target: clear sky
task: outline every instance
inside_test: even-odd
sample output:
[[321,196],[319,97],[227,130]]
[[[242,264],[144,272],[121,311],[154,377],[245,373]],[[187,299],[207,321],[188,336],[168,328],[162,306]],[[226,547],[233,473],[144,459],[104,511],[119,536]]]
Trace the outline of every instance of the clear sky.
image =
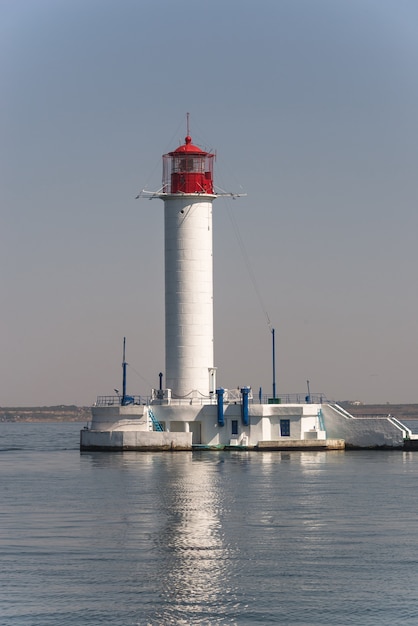
[[272,389],[271,338],[267,315],[276,331],[278,393],[304,392],[309,378],[311,392],[322,392],[332,399],[372,402],[418,402],[418,3],[414,0],[153,0],[0,0],[1,260],[0,406],[68,404],[87,405],[121,385],[122,337],[127,336],[128,392],[147,394],[164,366],[163,202],[133,199],[142,188],[158,189],[161,178],[161,155],[184,141],[186,112],[190,112],[191,133],[194,143],[217,151],[216,183],[226,190],[247,193],[239,200],[216,199],[214,206],[215,364],[218,368],[218,384],[226,388],[248,385],[267,393]]

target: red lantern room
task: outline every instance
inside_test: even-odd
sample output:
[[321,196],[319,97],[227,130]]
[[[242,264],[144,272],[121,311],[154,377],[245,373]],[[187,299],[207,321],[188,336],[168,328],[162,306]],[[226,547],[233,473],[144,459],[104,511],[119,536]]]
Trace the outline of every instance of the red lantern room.
[[170,194],[213,194],[213,166],[215,155],[204,151],[192,144],[192,140],[188,133],[185,139],[185,144],[180,146],[174,151],[167,154],[163,155],[163,192]]

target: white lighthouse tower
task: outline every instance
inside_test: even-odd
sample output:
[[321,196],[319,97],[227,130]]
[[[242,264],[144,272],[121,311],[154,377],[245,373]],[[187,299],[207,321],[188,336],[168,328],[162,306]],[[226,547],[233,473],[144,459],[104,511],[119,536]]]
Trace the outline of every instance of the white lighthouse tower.
[[165,246],[165,344],[166,376],[165,385],[171,397],[188,401],[209,399],[215,393],[216,381],[214,363],[213,328],[213,255],[212,204],[216,196],[213,189],[213,166],[215,155],[204,151],[192,144],[188,122],[185,143],[172,152],[163,155],[163,188],[159,196],[164,202]]
[[[214,154],[203,150],[192,143],[187,119],[187,132],[184,144],[163,156],[163,186],[158,192],[142,192],[138,197],[160,198],[164,201],[165,227],[165,332],[166,372],[164,389],[160,378],[160,388],[151,390],[151,396],[126,394],[126,365],[124,340],[122,394],[99,396],[93,406],[91,423],[80,432],[80,450],[189,450],[201,446],[213,449],[236,448],[264,450],[311,449],[339,449],[344,447],[343,435],[354,446],[386,445],[401,446],[404,434],[398,423],[362,424],[337,405],[323,405],[322,396],[316,400],[309,393],[304,403],[300,403],[299,396],[286,398],[286,404],[276,397],[274,382],[273,397],[263,402],[261,392],[258,401],[253,397],[252,388],[246,384],[233,389],[217,388],[214,361],[213,312],[213,252],[212,207],[215,197],[213,178]],[[326,439],[325,418],[335,439]]]

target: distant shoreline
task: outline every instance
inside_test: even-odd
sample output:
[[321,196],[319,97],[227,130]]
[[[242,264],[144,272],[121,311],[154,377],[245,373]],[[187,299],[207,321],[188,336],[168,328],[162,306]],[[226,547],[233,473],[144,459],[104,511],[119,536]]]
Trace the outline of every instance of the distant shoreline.
[[[91,420],[91,407],[83,407],[60,405],[59,406],[27,407],[0,407],[0,422],[33,422],[46,423],[75,422],[86,423]],[[418,404],[359,404],[347,401],[337,402],[351,414],[356,417],[386,417],[389,415],[396,417],[401,420],[411,420],[418,419]]]
[[58,422],[88,422],[91,418],[91,407],[83,407],[59,405],[49,407],[45,406],[41,407],[0,407],[0,422],[42,422],[47,423]]

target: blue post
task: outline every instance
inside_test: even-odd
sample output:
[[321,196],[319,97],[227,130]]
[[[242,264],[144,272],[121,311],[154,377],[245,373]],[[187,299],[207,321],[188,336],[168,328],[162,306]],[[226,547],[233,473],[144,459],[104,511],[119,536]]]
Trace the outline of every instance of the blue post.
[[308,394],[305,398],[306,403],[311,403],[311,399],[310,390],[309,380],[307,380],[307,384]]
[[273,327],[271,331],[272,333],[272,354],[273,384],[273,390],[272,388],[273,394],[273,399],[276,399],[276,381],[275,360],[275,330]]
[[126,394],[126,378],[127,364],[125,358],[125,351],[126,339],[124,336],[123,345],[123,361],[122,365],[123,373],[122,390],[121,405],[124,406],[129,405],[134,403],[134,397]]
[[242,399],[242,421],[245,426],[249,426],[249,395],[250,387],[245,387],[241,389]]
[[121,402],[122,406],[124,406],[126,402],[126,365],[125,355],[126,337],[124,337],[123,342],[123,358],[122,367],[123,371],[122,390],[122,398]]
[[223,427],[225,423],[224,420],[224,410],[223,399],[224,391],[226,391],[222,388],[218,388],[217,390],[216,388],[217,400],[217,421],[219,426]]

